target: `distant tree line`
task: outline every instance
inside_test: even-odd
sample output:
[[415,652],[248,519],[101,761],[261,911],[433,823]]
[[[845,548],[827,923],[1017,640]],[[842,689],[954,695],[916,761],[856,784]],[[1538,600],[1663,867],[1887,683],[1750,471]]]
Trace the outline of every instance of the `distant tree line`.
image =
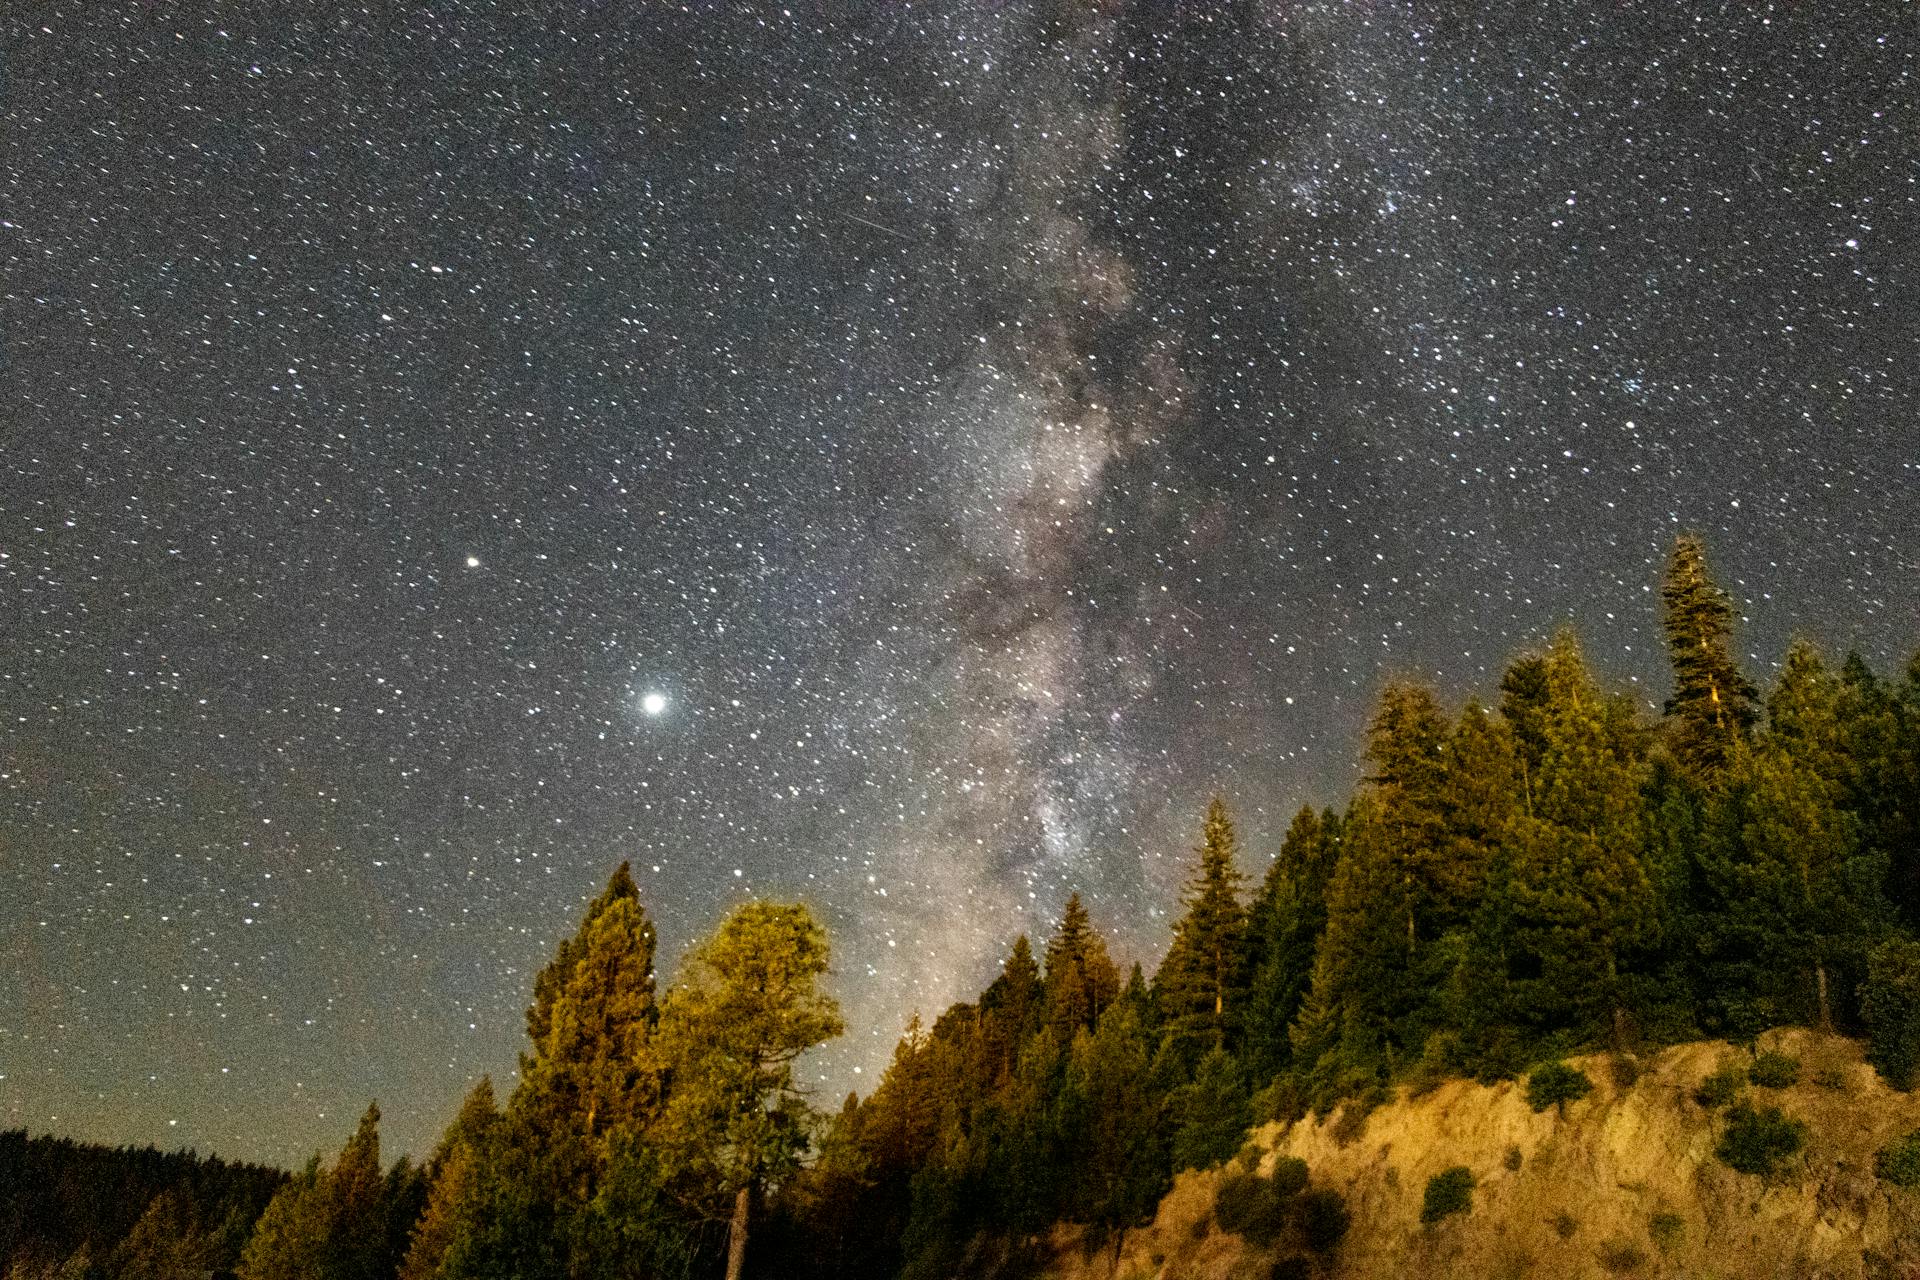
[[[459,1280],[514,1277],[934,1277],[1020,1273],[1056,1221],[1080,1222],[1097,1249],[1149,1217],[1177,1171],[1220,1164],[1241,1149],[1249,1124],[1381,1101],[1393,1085],[1459,1076],[1501,1080],[1583,1049],[1625,1054],[1704,1035],[1744,1040],[1788,1022],[1864,1036],[1879,1070],[1904,1089],[1920,1067],[1920,657],[1889,682],[1852,655],[1834,669],[1810,643],[1796,642],[1764,695],[1734,658],[1734,612],[1695,538],[1679,539],[1660,590],[1674,694],[1657,720],[1595,676],[1570,630],[1510,662],[1493,700],[1448,712],[1430,687],[1399,680],[1383,688],[1367,734],[1365,777],[1344,807],[1298,812],[1259,884],[1245,883],[1234,823],[1219,799],[1206,812],[1169,950],[1150,977],[1136,963],[1124,977],[1077,894],[1039,954],[1020,936],[979,998],[910,1024],[874,1094],[818,1116],[794,1084],[794,1058],[842,1029],[836,1006],[817,987],[829,960],[825,935],[803,907],[752,901],[692,952],[673,986],[655,989],[655,933],[624,865],[535,981],[518,1084],[503,1106],[483,1080],[424,1165],[380,1165],[375,1108],[331,1165],[315,1161],[293,1178],[232,1168],[201,1186],[193,1164],[139,1184],[140,1221],[61,1227],[31,1259],[12,1248],[20,1276],[195,1277],[231,1264],[243,1280]],[[1337,1195],[1297,1174],[1285,1192],[1241,1187],[1296,1216],[1262,1227],[1330,1248],[1347,1220]],[[97,1190],[67,1183],[57,1220],[78,1225]],[[137,1240],[217,1240],[177,1257]]]

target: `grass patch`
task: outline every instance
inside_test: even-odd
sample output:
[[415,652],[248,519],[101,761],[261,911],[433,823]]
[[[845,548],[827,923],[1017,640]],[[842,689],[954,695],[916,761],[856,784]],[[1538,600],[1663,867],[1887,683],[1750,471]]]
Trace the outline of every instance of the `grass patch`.
[[1471,1196],[1475,1181],[1471,1172],[1466,1166],[1454,1166],[1432,1176],[1426,1184],[1420,1218],[1423,1225],[1430,1225],[1454,1214],[1468,1211],[1471,1206]]
[[1879,1178],[1901,1188],[1912,1189],[1920,1186],[1920,1130],[1915,1130],[1882,1148],[1875,1156],[1875,1170]]
[[1786,1088],[1798,1083],[1801,1071],[1800,1059],[1790,1054],[1775,1050],[1770,1050],[1759,1055],[1748,1070],[1748,1078],[1753,1085],[1768,1088]]
[[1758,1176],[1767,1176],[1804,1148],[1808,1126],[1784,1115],[1777,1106],[1757,1110],[1743,1101],[1729,1110],[1727,1127],[1716,1149],[1716,1156],[1724,1163],[1740,1172]]
[[1694,1100],[1702,1107],[1714,1109],[1731,1105],[1739,1095],[1746,1082],[1746,1070],[1736,1063],[1728,1061],[1700,1082],[1694,1091]]
[[1652,1214],[1649,1220],[1649,1234],[1656,1246],[1663,1252],[1671,1253],[1684,1242],[1684,1220],[1679,1214],[1663,1211]]

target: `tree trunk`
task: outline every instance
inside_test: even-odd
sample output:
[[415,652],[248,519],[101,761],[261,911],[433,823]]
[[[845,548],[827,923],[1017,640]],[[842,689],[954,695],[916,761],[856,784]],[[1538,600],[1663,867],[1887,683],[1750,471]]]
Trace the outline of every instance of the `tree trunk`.
[[733,1214],[730,1225],[726,1276],[726,1280],[741,1280],[744,1270],[749,1224],[751,1197],[751,1184],[741,1185],[736,1194]]
[[1816,961],[1815,971],[1818,1001],[1818,1028],[1822,1033],[1831,1034],[1833,1030],[1828,983],[1828,975],[1823,961]]

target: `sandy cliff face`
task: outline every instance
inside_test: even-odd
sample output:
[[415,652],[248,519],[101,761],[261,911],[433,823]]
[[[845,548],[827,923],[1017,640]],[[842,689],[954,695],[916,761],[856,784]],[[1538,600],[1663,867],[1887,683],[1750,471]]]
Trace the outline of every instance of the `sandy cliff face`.
[[[1695,1087],[1725,1061],[1750,1062],[1750,1055],[1718,1041],[1680,1046],[1642,1060],[1637,1081],[1619,1086],[1606,1057],[1574,1060],[1594,1082],[1593,1093],[1559,1113],[1531,1111],[1522,1084],[1454,1081],[1414,1098],[1403,1092],[1368,1116],[1357,1137],[1334,1116],[1254,1131],[1262,1172],[1282,1153],[1306,1160],[1315,1186],[1333,1186],[1346,1196],[1354,1224],[1335,1258],[1312,1273],[1345,1280],[1426,1276],[1572,1280],[1611,1275],[1736,1280],[1832,1277],[1836,1280],[1920,1280],[1920,1192],[1901,1191],[1875,1179],[1874,1154],[1885,1143],[1920,1126],[1920,1096],[1893,1092],[1862,1062],[1858,1045],[1789,1029],[1764,1036],[1762,1046],[1795,1054],[1803,1064],[1799,1083],[1784,1089],[1747,1088],[1755,1106],[1775,1105],[1809,1125],[1808,1148],[1769,1179],[1739,1174],[1714,1158],[1726,1114],[1693,1101]],[[1116,1264],[1110,1249],[1085,1259],[1063,1239],[1061,1275],[1076,1280],[1267,1280],[1279,1259],[1212,1225],[1213,1194],[1225,1173],[1182,1174],[1150,1227],[1127,1233]],[[1477,1181],[1470,1210],[1425,1227],[1418,1221],[1427,1179],[1454,1164],[1468,1166]]]

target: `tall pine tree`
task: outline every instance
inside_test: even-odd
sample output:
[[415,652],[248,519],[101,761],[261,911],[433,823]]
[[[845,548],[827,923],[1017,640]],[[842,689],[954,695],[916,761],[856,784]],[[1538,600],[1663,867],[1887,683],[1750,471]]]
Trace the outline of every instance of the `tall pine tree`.
[[1046,947],[1044,987],[1049,1023],[1063,1044],[1070,1044],[1078,1030],[1092,1030],[1100,1016],[1119,994],[1119,977],[1108,953],[1104,939],[1093,927],[1077,892],[1068,898],[1059,927]]
[[1242,875],[1236,864],[1237,840],[1223,800],[1216,796],[1210,803],[1203,826],[1202,842],[1195,851],[1197,860],[1182,897],[1184,912],[1176,923],[1170,948],[1154,978],[1154,993],[1164,1032],[1184,1057],[1194,1062],[1207,1048],[1225,1046],[1238,1030],[1246,987],[1245,912],[1239,897]]
[[1674,691],[1666,706],[1673,749],[1700,780],[1713,782],[1723,774],[1737,746],[1744,742],[1757,717],[1757,691],[1742,673],[1732,651],[1733,611],[1729,598],[1709,574],[1703,541],[1688,533],[1675,539],[1662,584],[1663,625],[1674,679]]

